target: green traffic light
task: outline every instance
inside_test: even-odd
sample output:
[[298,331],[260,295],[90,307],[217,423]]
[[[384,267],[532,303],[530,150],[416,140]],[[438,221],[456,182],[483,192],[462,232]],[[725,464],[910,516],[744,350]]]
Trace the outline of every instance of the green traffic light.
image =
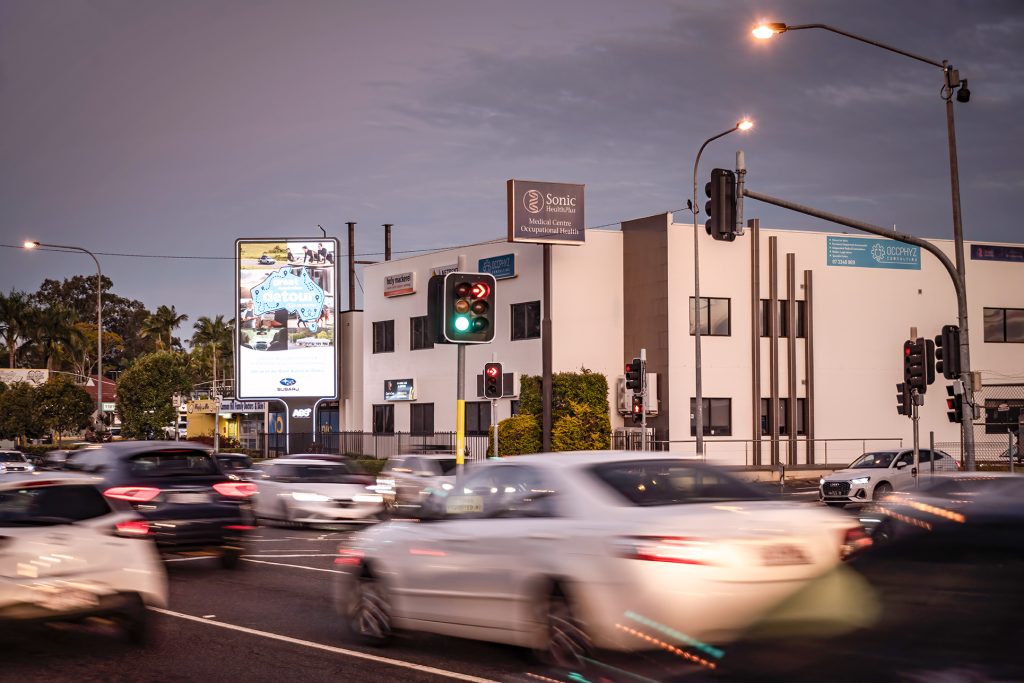
[[454,326],[458,331],[463,332],[468,331],[470,324],[468,317],[462,316],[457,316],[454,320]]

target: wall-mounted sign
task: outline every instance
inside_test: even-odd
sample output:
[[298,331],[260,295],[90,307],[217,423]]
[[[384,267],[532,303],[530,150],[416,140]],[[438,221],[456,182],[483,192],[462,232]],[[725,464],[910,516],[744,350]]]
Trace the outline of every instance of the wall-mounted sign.
[[921,270],[921,252],[920,247],[882,238],[863,238],[839,236],[827,236],[826,262],[828,266],[843,266],[854,267]]
[[457,272],[459,269],[458,263],[454,263],[456,264],[451,264],[433,267],[431,269],[431,276],[441,275],[445,275],[451,272]]
[[394,379],[385,381],[384,394],[384,400],[389,401],[408,401],[415,400],[415,382],[411,377],[406,379]]
[[198,399],[200,400],[189,401],[187,404],[187,412],[190,414],[215,414],[219,412],[219,402],[215,399]]
[[412,271],[385,276],[384,297],[393,297],[413,294],[415,291],[415,275]]
[[496,280],[513,278],[517,276],[515,253],[511,253],[504,255],[479,259],[478,264],[478,272],[493,274]]
[[970,251],[970,259],[975,260],[1003,261],[1024,263],[1024,248],[1007,246],[975,244],[971,244]]
[[511,179],[507,183],[508,227],[508,241],[562,244],[581,244],[585,242],[584,205],[584,185],[517,180]]
[[236,364],[237,399],[289,399],[301,397],[337,398],[336,276],[335,255],[339,248],[335,238],[316,237],[304,239],[240,239],[236,241],[236,290],[239,300]]
[[225,412],[237,412],[241,413],[248,412],[263,412],[266,407],[266,403],[262,401],[242,401],[234,399],[221,399],[221,410]]
[[34,385],[40,385],[46,383],[49,378],[49,371],[45,369],[31,369],[15,368],[11,369],[5,368],[0,370],[0,382],[9,386],[16,383],[26,383]]

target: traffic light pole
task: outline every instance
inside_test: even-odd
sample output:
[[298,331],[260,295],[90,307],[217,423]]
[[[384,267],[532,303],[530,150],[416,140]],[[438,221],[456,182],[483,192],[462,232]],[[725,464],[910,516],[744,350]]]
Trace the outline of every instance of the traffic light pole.
[[973,427],[974,405],[968,345],[966,288],[960,272],[945,254],[937,247],[926,240],[868,223],[815,209],[810,207],[756,192],[745,188],[743,193],[745,197],[873,234],[920,247],[937,258],[949,274],[953,283],[957,299],[959,319],[961,323],[961,339],[960,378],[963,385],[963,400],[967,407],[962,413],[962,433],[965,469],[972,472],[975,468],[975,443]]
[[916,389],[912,391],[912,404],[913,446],[913,454],[912,475],[916,487],[919,480],[919,460],[920,456],[919,447],[919,406],[923,404],[923,396],[918,393]]
[[457,485],[461,485],[463,479],[465,455],[465,355],[466,344],[457,344],[457,388],[456,421],[456,477]]
[[648,386],[646,378],[646,349],[642,347],[640,351],[641,367],[641,376],[640,380],[641,384],[642,408],[641,415],[641,450],[646,452],[647,448],[646,417],[648,409]]

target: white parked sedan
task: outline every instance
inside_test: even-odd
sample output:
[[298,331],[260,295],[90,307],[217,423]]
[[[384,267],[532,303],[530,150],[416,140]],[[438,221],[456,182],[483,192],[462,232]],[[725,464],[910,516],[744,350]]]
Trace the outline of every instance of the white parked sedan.
[[291,458],[280,458],[262,466],[263,476],[254,480],[259,490],[254,502],[254,512],[258,518],[276,520],[292,525],[339,522],[353,522],[376,521],[384,512],[383,498],[375,489],[374,478],[362,473],[356,464],[342,458],[316,459],[315,455]]
[[132,642],[140,642],[145,638],[148,606],[166,606],[167,582],[162,563],[149,536],[149,527],[134,511],[111,508],[119,502],[106,500],[97,487],[101,479],[73,473],[48,473],[44,475],[14,474],[0,478],[0,628],[18,628],[21,623],[47,621],[80,621],[100,617],[119,622]]
[[385,641],[395,629],[409,629],[532,647],[553,663],[573,665],[592,648],[646,649],[664,640],[708,660],[717,649],[701,649],[701,641],[720,642],[731,638],[760,615],[839,562],[844,544],[867,542],[855,519],[822,508],[771,500],[726,472],[692,461],[646,453],[606,451],[518,457],[475,464],[453,492],[435,492],[425,502],[420,521],[392,521],[357,533],[339,550],[336,604],[356,637],[372,643]]
[[[820,480],[819,495],[821,500],[831,506],[841,507],[850,503],[862,503],[879,500],[890,493],[912,487],[916,478],[913,469],[913,451],[909,449],[877,451],[866,453],[851,464],[848,468],[836,471]],[[959,464],[951,456],[940,450],[919,449],[919,468],[921,477],[928,477],[932,471],[946,472],[959,470]]]

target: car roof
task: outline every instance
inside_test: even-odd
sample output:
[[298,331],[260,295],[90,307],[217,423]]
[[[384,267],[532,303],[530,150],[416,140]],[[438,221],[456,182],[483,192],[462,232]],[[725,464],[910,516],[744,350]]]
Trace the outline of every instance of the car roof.
[[335,465],[348,463],[351,460],[337,456],[326,458],[302,457],[296,457],[282,456],[264,464],[272,464],[276,463],[296,465],[301,465],[318,464],[322,465],[327,464]]
[[74,452],[79,453],[99,451],[117,458],[127,458],[136,455],[153,451],[184,450],[202,451],[208,454],[212,451],[209,446],[198,442],[184,441],[133,441],[129,440],[99,444],[90,444]]
[[704,461],[695,457],[687,457],[681,454],[675,454],[668,452],[644,451],[614,451],[602,450],[593,451],[560,452],[514,456],[510,458],[490,459],[486,462],[518,463],[563,468],[567,466],[583,466],[606,463],[629,461],[674,460],[696,465],[707,465]]
[[216,457],[227,457],[246,458],[251,457],[244,453],[224,452],[216,452],[212,454]]
[[74,472],[47,472],[43,473],[9,473],[0,479],[0,489],[7,489],[23,487],[27,485],[35,486],[58,485],[85,484],[99,485],[103,482],[103,478]]

